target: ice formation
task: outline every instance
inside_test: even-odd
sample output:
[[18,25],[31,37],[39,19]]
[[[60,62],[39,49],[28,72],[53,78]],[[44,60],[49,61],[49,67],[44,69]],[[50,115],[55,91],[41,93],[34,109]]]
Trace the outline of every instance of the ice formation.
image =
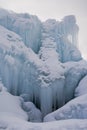
[[23,104],[23,108],[27,113],[28,117],[28,121],[33,122],[42,122],[42,114],[39,109],[38,110],[32,102],[24,102]]
[[44,121],[48,122],[49,121],[63,120],[68,119],[87,119],[87,99],[86,101],[87,97],[87,94],[84,95],[79,97],[78,97],[72,100],[65,105],[61,108],[57,110],[52,113],[47,115],[44,119]]
[[79,29],[76,23],[76,21],[75,16],[72,15],[64,17],[65,18],[61,21],[57,21],[53,19],[50,19],[42,23],[36,16],[34,16],[24,13],[26,14],[19,14],[12,12],[7,11],[3,9],[0,9],[0,80],[11,94],[23,97],[25,101],[29,102],[33,102],[36,106],[38,108],[34,108],[31,113],[28,113],[28,115],[31,114],[33,119],[34,112],[39,113],[39,117],[38,118],[36,113],[35,117],[41,120],[42,116],[44,116],[53,111],[61,107],[67,102],[74,98],[75,96],[75,90],[80,82],[81,81],[85,79],[83,79],[87,74],[87,62],[83,60],[82,59],[80,52],[78,49],[78,31]]
[[41,23],[39,19],[38,20],[37,16],[30,15],[26,13],[24,14],[19,14],[12,12],[6,11],[8,10],[0,9],[0,25],[1,25],[8,29],[9,30],[10,30],[20,35],[22,38],[26,46],[31,48],[37,53],[41,45],[40,44],[41,27]]
[[[51,65],[50,69],[48,65],[38,58],[38,57],[31,49],[26,47],[20,37],[16,34],[12,32],[1,26],[0,27],[0,40],[1,38],[0,47],[0,60],[1,58],[0,67],[0,76],[2,81],[7,88],[9,92],[10,92],[15,95],[27,94],[29,95],[28,100],[32,101],[40,108],[41,108],[43,114],[45,114],[52,111],[52,104],[53,104],[52,100],[50,100],[52,97],[52,88],[55,84],[55,90],[57,86],[55,82],[55,81],[63,87],[64,85],[64,75],[63,68],[61,64],[58,65],[59,61],[57,64],[57,73],[54,67],[53,70]],[[45,97],[48,96],[49,90],[50,92],[48,100],[44,100]],[[45,104],[48,104],[48,109],[46,109]],[[56,80],[59,79],[58,81]],[[63,93],[63,88],[62,91]],[[59,96],[58,99],[59,101]],[[63,84],[62,82],[63,80]],[[11,79],[13,80],[10,80]]]
[[87,75],[87,62],[83,60],[76,62],[68,62],[63,64],[65,67],[66,68],[65,75],[66,79],[65,77],[65,102],[67,102],[74,98],[75,96],[75,89],[77,88],[78,84],[81,80],[82,79]]
[[[41,53],[40,57],[41,56],[44,58],[45,53],[42,51],[44,51],[48,52],[49,56],[50,54],[48,51],[48,50],[50,51],[53,47],[53,52],[54,50],[56,54],[57,52],[59,56],[61,62],[72,61],[77,61],[81,60],[81,55],[78,49],[77,48],[78,44],[77,37],[78,31],[78,27],[76,23],[75,17],[73,15],[67,16],[60,22],[56,21],[57,20],[50,19],[43,23],[42,31],[41,46],[42,44],[41,50],[43,54],[43,57]],[[71,40],[68,38],[71,37]],[[51,53],[52,56],[52,51]]]
[[[31,123],[26,121],[27,117],[26,113],[22,110],[21,105],[21,101],[19,97],[15,96],[14,96],[10,94],[4,89],[4,86],[1,82],[0,84],[0,129],[3,130],[7,129],[8,130],[39,130],[61,130],[59,129],[64,130],[64,129],[69,130],[86,130],[87,128],[87,119],[82,119],[84,120],[80,119],[62,120],[54,122],[53,120],[53,122],[45,123]],[[67,110],[67,107],[70,108],[70,105],[74,104],[73,105],[75,106],[71,107],[72,108],[73,108],[78,105],[78,107],[77,106],[75,110],[74,108],[75,112],[77,108],[77,115],[83,115],[84,111],[81,111],[79,112],[80,109],[79,108],[83,108],[80,110],[84,109],[86,112],[86,106],[87,104],[85,98],[87,99],[87,94],[83,96],[82,96],[76,99],[75,99],[69,103],[65,106],[65,109],[65,111],[64,110],[63,112],[64,109],[62,109],[60,110],[61,114],[59,115],[62,115],[62,112],[66,115],[67,114],[64,112],[68,112],[67,113],[70,112],[69,109]],[[34,108],[35,107],[34,104],[30,103],[26,103],[27,105],[25,106],[29,106],[31,107],[30,109]],[[51,119],[53,118],[48,118],[48,120]],[[29,110],[29,107],[26,109]],[[55,115],[58,116],[58,113]],[[68,113],[67,116],[69,117]],[[79,99],[80,98],[80,101]],[[81,107],[82,106],[84,107]],[[85,116],[86,118],[86,115]]]
[[86,94],[87,94],[87,74],[80,82],[75,91],[75,97],[80,96]]

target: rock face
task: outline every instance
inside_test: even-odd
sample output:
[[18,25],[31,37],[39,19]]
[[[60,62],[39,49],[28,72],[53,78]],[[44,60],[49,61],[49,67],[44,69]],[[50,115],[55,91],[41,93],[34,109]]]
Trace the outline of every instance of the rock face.
[[[15,95],[20,95],[25,96],[26,100],[28,101],[32,101],[41,111],[43,116],[64,105],[67,101],[71,100],[74,96],[75,89],[77,86],[79,82],[87,73],[87,62],[83,61],[80,53],[77,47],[78,47],[78,42],[77,38],[78,34],[78,26],[77,26],[75,17],[71,15],[69,16],[64,17],[64,19],[60,22],[50,19],[46,21],[43,23],[35,16],[34,16],[27,14],[18,14],[1,9],[0,10],[0,77],[2,82],[9,92]],[[80,62],[82,65],[82,67],[80,67]],[[75,67],[79,65],[79,68]]]

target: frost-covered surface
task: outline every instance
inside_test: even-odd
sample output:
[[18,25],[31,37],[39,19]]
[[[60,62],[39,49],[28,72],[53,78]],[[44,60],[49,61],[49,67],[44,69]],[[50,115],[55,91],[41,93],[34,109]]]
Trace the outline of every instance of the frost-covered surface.
[[[76,47],[78,47],[78,26],[77,26],[75,17],[72,15],[64,17],[65,18],[61,21],[60,22],[52,19],[45,21],[47,22],[41,23],[41,22],[36,16],[30,15],[26,13],[22,14],[18,14],[10,11],[10,12],[3,9],[0,9],[0,25],[1,25],[14,32],[20,35],[22,38],[26,46],[32,48],[32,50],[38,53],[39,50],[42,45],[43,41],[45,42],[45,40],[51,42],[49,46],[51,45],[52,46],[55,48],[55,45],[56,43],[58,54],[59,52],[60,60],[63,62],[69,61],[74,60],[72,61],[77,61],[81,59],[81,55],[79,51]],[[47,44],[48,46],[48,43]]]
[[28,117],[28,121],[33,122],[42,122],[42,114],[40,110],[36,108],[34,104],[31,102],[24,102],[23,104],[23,108],[27,113]]
[[5,91],[6,93],[7,89],[0,80],[0,92]]
[[[20,37],[16,34],[8,30],[1,26],[0,27],[0,62],[1,60],[0,65],[0,73],[1,79],[4,84],[8,89],[8,90],[14,94],[20,93],[20,84],[22,85],[21,87],[21,92],[23,88],[22,86],[23,86],[23,82],[25,82],[22,78],[23,78],[23,74],[22,74],[24,70],[25,65],[29,66],[27,65],[30,63],[31,64],[35,64],[37,67],[40,63],[38,57],[34,54],[32,50],[27,48],[26,47],[23,43]],[[21,84],[20,81],[20,80],[23,81]],[[37,59],[36,61],[34,60]],[[28,61],[29,63],[27,63]]]
[[[4,90],[3,89],[0,93],[0,129],[3,130],[14,130],[12,129],[17,130],[53,130],[51,129],[56,130],[61,130],[59,129],[64,130],[86,130],[87,128],[87,119],[86,119],[80,120],[82,119],[76,120],[78,119],[66,120],[58,121],[46,123],[30,123],[26,121],[27,117],[26,113],[22,110],[21,106],[21,102],[19,98],[17,96],[13,96]],[[27,104],[27,102],[25,103],[26,109],[27,111],[33,108],[35,108],[34,104],[28,102]],[[86,98],[87,98],[87,95],[81,97],[83,97],[83,98],[79,97],[81,98],[79,102],[82,101],[83,101],[83,105],[84,103],[84,98]],[[75,101],[73,99],[72,103],[73,101],[77,103],[78,103],[77,99],[76,98]],[[4,87],[3,85],[2,89]],[[29,106],[31,107],[28,107]]]
[[2,88],[0,92],[0,119],[1,119],[6,116],[8,117],[15,118],[15,117],[19,119],[27,120],[28,118],[27,113],[26,115],[26,111],[25,113],[21,107],[21,103],[22,105],[20,98],[18,96],[14,96],[12,95],[4,89],[4,85],[0,83],[0,88]]
[[87,119],[87,99],[86,101],[87,97],[87,93],[86,95],[81,96],[74,99],[69,102],[61,108],[57,110],[52,113],[47,115],[44,119],[44,121],[54,121],[58,120],[71,119]]
[[78,83],[79,83],[81,79],[83,79],[86,74],[87,76],[87,62],[84,60],[82,60],[78,62],[67,62],[62,65],[64,65],[66,69],[65,74],[65,102],[67,102],[73,98],[74,98],[74,96],[75,90],[78,85]]
[[87,119],[79,120],[81,119],[77,120],[75,119],[69,120],[65,120],[52,122],[46,123],[29,123],[20,119],[20,120],[16,118],[3,117],[2,120],[0,117],[0,129],[3,130],[14,130],[12,129],[17,130],[86,130],[87,128]]
[[[61,62],[72,61],[77,61],[81,60],[81,56],[80,52],[77,48],[78,44],[77,38],[78,32],[78,27],[76,23],[75,17],[72,15],[68,16],[67,16],[60,22],[59,22],[53,19],[50,19],[43,23],[42,32],[41,45],[42,45],[40,53],[40,59],[41,57],[44,61],[45,56],[47,58],[50,54],[49,51],[51,52],[51,57],[54,50],[56,52],[53,54],[58,53],[59,58]],[[48,54],[49,54],[49,55],[45,55]],[[70,40],[69,38],[70,36]],[[45,52],[47,53],[44,53]]]
[[41,23],[40,21],[37,17],[37,16],[30,15],[26,13],[24,14],[18,14],[11,11],[3,10],[5,9],[0,9],[0,25],[1,25],[14,32],[20,35],[22,38],[26,46],[32,48],[35,52],[39,52],[38,51],[40,47],[40,43],[41,27]]
[[[45,114],[52,111],[52,108],[53,102],[51,98],[52,98],[52,91],[54,90],[54,96],[58,85],[55,83],[57,83],[63,88],[64,84],[64,69],[62,65],[58,61],[52,64],[51,61],[53,59],[48,59],[47,63],[46,63],[39,59],[37,55],[29,48],[26,47],[20,37],[16,34],[8,30],[1,26],[0,27],[0,40],[1,38],[0,45],[0,61],[1,59],[0,66],[0,73],[1,79],[5,86],[7,87],[8,91],[15,95],[20,94],[27,94],[29,95],[28,100],[34,101],[35,104],[40,104],[40,107],[43,113],[44,114]],[[61,99],[61,101],[59,103],[60,105],[63,104],[61,97],[59,96],[54,98],[56,98],[55,100],[59,100]],[[60,91],[56,94],[59,95],[60,93]],[[47,104],[47,108],[46,109],[45,104]],[[50,61],[50,65],[48,66],[49,61]],[[48,100],[45,100],[46,96]],[[55,66],[56,63],[56,70],[54,66]],[[62,92],[61,93],[63,93],[63,89],[62,88]],[[55,91],[54,89],[52,88],[55,88]],[[50,94],[49,92],[50,90]],[[60,103],[61,102],[61,104]]]
[[[57,21],[53,19],[50,19],[42,23],[37,17],[38,16],[33,16],[26,13],[22,14],[18,14],[11,11],[7,11],[3,9],[0,9],[0,103],[0,129],[13,130],[11,129],[20,130],[25,130],[29,129],[36,130],[42,129],[51,130],[65,129],[66,130],[87,130],[87,120],[81,120],[87,117],[87,105],[86,98],[87,100],[87,95],[85,95],[87,88],[86,86],[87,82],[87,62],[82,59],[80,52],[78,49],[78,25],[77,27],[75,16],[71,15],[64,17],[61,21]],[[63,121],[52,122],[54,123],[33,124],[26,121],[26,120],[34,122],[41,122],[44,115],[47,115],[44,120],[47,121],[61,120]],[[73,100],[72,100],[75,96],[80,96]],[[72,120],[66,120],[71,118],[75,118]],[[69,100],[70,102],[65,105]],[[61,119],[66,119],[65,121]],[[51,113],[52,111],[56,112]],[[58,109],[57,111],[54,110]]]

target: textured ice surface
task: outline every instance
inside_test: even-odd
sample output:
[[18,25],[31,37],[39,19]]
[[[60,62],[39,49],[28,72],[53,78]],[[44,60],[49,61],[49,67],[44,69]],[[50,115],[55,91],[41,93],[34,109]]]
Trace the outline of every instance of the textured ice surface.
[[[0,66],[0,76],[2,81],[8,90],[10,92],[15,95],[29,94],[28,99],[28,100],[32,101],[40,107],[44,115],[50,111],[52,111],[52,107],[53,101],[49,99],[53,98],[52,97],[52,94],[53,88],[57,89],[56,87],[58,86],[56,83],[58,81],[59,87],[64,85],[64,75],[63,68],[61,64],[58,65],[59,62],[57,62],[57,70],[51,66],[50,67],[45,63],[41,60],[38,57],[31,49],[26,47],[20,37],[16,34],[8,30],[1,26],[0,27],[0,40],[1,38],[0,45],[0,61],[1,59]],[[48,109],[46,109],[45,104],[47,104]],[[45,97],[47,97],[47,100],[44,100]],[[50,94],[48,94],[49,92],[50,89]],[[58,97],[58,101],[60,97]],[[55,96],[55,91],[54,94]],[[53,65],[55,65],[54,63]],[[62,82],[63,80],[63,84]],[[49,103],[50,101],[50,105]],[[49,61],[48,62],[49,64]],[[62,90],[63,92],[63,89]]]
[[[37,17],[37,16],[30,15],[26,13],[22,14],[23,13],[19,14],[12,12],[7,11],[3,9],[0,9],[0,25],[1,25],[12,31],[13,31],[21,36],[26,46],[31,48],[37,53],[42,45],[42,43],[48,40],[50,41],[47,43],[48,46],[49,42],[50,42],[49,48],[50,46],[50,45],[58,51],[60,58],[60,59],[62,62],[71,61],[77,61],[81,59],[81,55],[79,51],[76,47],[78,47],[78,30],[79,30],[77,25],[76,22],[75,16],[72,15],[64,17],[64,19],[60,22],[52,19],[45,21],[47,22],[41,23],[41,22]],[[56,49],[55,47],[55,43],[57,47]]]
[[83,79],[86,74],[87,76],[87,62],[83,60],[82,60],[78,62],[68,62],[64,64],[62,65],[64,65],[66,69],[65,76],[65,102],[67,102],[73,98],[74,98],[75,94],[74,96],[75,93],[75,90],[78,85],[78,83],[79,83],[81,79]]
[[[77,38],[78,34],[78,27],[76,23],[75,17],[73,15],[67,16],[60,22],[56,21],[57,20],[50,19],[43,23],[42,30],[42,36],[41,40],[42,44],[41,42],[42,47],[41,45],[40,57],[44,59],[45,55],[47,59],[47,54],[46,56],[45,51],[46,53],[47,51],[50,56],[49,50],[52,54],[51,50],[55,51],[55,53],[58,53],[59,57],[61,62],[72,61],[77,61],[81,60],[81,55],[78,49],[77,50],[78,42]],[[69,40],[69,37],[71,37],[71,40]]]
[[[52,19],[50,19],[42,23],[36,16],[34,16],[24,13],[26,14],[19,14],[9,11],[11,12],[1,9],[0,10],[0,78],[5,87],[9,90],[8,91],[14,95],[19,95],[24,98],[25,101],[30,101],[34,103],[41,111],[43,116],[55,110],[60,107],[62,107],[65,103],[73,98],[75,90],[80,81],[87,73],[87,63],[79,60],[83,59],[82,58],[80,53],[77,47],[78,47],[78,25],[77,27],[75,16],[72,15],[64,17],[65,18],[61,21],[57,21]],[[32,114],[34,114],[33,111]]]
[[22,38],[26,46],[32,48],[35,52],[39,52],[38,51],[41,45],[40,46],[41,41],[40,43],[41,36],[40,38],[41,32],[41,23],[39,19],[38,20],[37,16],[26,14],[28,13],[22,14],[23,13],[19,14],[15,13],[10,11],[10,12],[3,9],[0,9],[0,25],[1,25],[14,32],[20,35]]
[[87,94],[87,74],[80,82],[75,91],[75,97],[80,96],[86,94]]
[[23,108],[27,113],[28,117],[28,121],[33,122],[42,122],[42,114],[39,109],[38,110],[32,102],[24,102],[23,104]]
[[62,120],[67,119],[87,119],[87,99],[86,101],[87,97],[87,94],[84,95],[79,97],[78,97],[72,100],[65,105],[61,108],[57,110],[52,113],[47,115],[44,119],[44,121],[47,121],[45,122],[50,121]]
[[[83,119],[76,120],[78,119],[63,120],[54,122],[44,123],[31,123],[26,121],[26,116],[25,112],[21,109],[20,103],[21,103],[18,97],[17,96],[13,96],[4,90],[2,89],[2,91],[0,91],[0,129],[3,130],[7,129],[8,130],[26,130],[58,130],[86,130],[87,128],[87,119]],[[67,115],[72,113],[69,110],[73,109],[74,110],[72,114],[73,115],[75,116],[78,115],[81,117],[84,113],[85,115],[84,117],[86,117],[86,114],[87,112],[85,114],[86,109],[86,104],[87,95],[86,95],[79,97],[73,100],[67,104],[66,103],[65,110],[63,108],[59,109],[60,113],[59,112],[60,117],[66,116],[70,118],[70,115]],[[30,109],[25,109],[27,110],[31,109],[35,107],[34,104],[30,103],[26,103],[26,107],[27,108],[27,106],[31,106],[29,108]],[[52,121],[51,119],[54,117],[54,113],[53,116],[49,118],[48,117],[47,121],[50,119]],[[0,88],[3,88],[4,87],[3,83],[2,86],[0,83]],[[56,111],[57,112],[56,115],[58,119],[58,112]],[[77,112],[75,115],[74,111],[76,112],[77,109]],[[77,106],[76,109],[74,109],[76,105]],[[83,111],[84,109],[85,111]]]
[[[11,11],[7,11],[3,9],[0,9],[0,130],[44,130],[87,130],[87,94],[85,95],[87,88],[86,86],[87,82],[87,62],[82,59],[80,52],[78,49],[78,32],[79,28],[77,27],[75,16],[71,15],[64,17],[61,21],[57,21],[53,19],[50,19],[42,23],[36,16],[30,15],[26,13],[17,14]],[[56,121],[50,123],[31,123],[27,121],[37,122],[41,122],[44,115],[48,115],[44,119],[44,121]],[[76,98],[75,96],[80,96]],[[65,105],[66,101],[68,103]],[[57,120],[62,120],[58,122]],[[19,96],[12,96],[17,95]]]

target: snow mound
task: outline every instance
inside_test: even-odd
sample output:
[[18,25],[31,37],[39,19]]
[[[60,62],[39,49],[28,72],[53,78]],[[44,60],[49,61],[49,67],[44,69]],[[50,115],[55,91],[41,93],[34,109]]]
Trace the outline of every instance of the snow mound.
[[21,102],[19,97],[11,95],[11,94],[6,91],[1,90],[3,91],[0,92],[0,119],[1,119],[6,116],[9,117],[15,118],[15,117],[20,119],[27,120],[28,118],[27,113],[26,115],[26,111],[25,113],[21,107]]
[[12,129],[17,130],[86,130],[87,128],[87,119],[81,120],[80,119],[78,120],[74,119],[70,120],[65,120],[52,122],[46,123],[29,123],[23,120],[20,120],[16,118],[10,118],[6,117],[1,119],[0,120],[0,129],[3,130],[5,129],[10,130],[14,130]]
[[23,107],[23,108],[27,113],[28,117],[28,121],[33,122],[42,122],[42,115],[39,109],[38,110],[32,102],[24,102]]
[[81,96],[74,99],[69,102],[61,108],[57,110],[52,113],[47,115],[44,119],[45,122],[50,121],[62,120],[67,119],[87,119],[87,99],[86,101],[87,97],[87,93],[86,95]]

